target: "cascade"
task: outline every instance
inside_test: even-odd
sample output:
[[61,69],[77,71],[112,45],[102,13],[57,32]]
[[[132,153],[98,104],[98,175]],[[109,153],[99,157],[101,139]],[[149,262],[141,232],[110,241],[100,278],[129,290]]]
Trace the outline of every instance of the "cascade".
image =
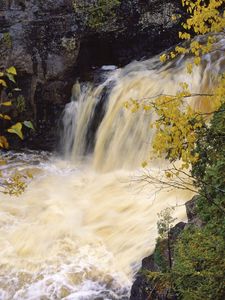
[[[150,254],[154,247],[157,234],[156,224],[159,212],[169,206],[176,206],[174,216],[179,222],[186,219],[184,204],[193,197],[191,192],[171,189],[160,189],[152,184],[142,184],[138,179],[143,170],[140,166],[149,154],[154,133],[149,126],[155,116],[141,111],[133,113],[123,107],[124,102],[131,99],[144,99],[163,94],[175,94],[179,89],[179,82],[188,82],[191,92],[200,93],[214,85],[214,75],[225,71],[225,40],[223,35],[212,53],[204,56],[202,64],[194,69],[192,75],[187,75],[185,64],[191,59],[182,57],[162,65],[157,57],[142,62],[134,62],[123,68],[104,67],[100,84],[75,82],[72,94],[71,103],[67,104],[62,116],[61,145],[64,155],[63,159],[43,152],[15,153],[4,154],[8,164],[1,170],[7,177],[15,170],[34,175],[26,191],[18,198],[0,194],[0,299],[26,300],[49,299],[53,300],[62,299],[66,300],[129,299],[129,291],[133,276],[138,269],[142,258]],[[163,161],[152,161],[148,171],[154,176],[159,176],[166,166]],[[210,111],[210,104],[204,99],[191,99],[195,108],[200,108],[204,111]]]
[[[223,35],[215,46],[215,50],[209,54],[205,55],[200,66],[195,66],[191,75],[186,72],[186,64],[192,60],[182,56],[177,59],[164,65],[160,64],[158,56],[142,62],[135,61],[123,68],[114,70],[105,76],[103,82],[96,87],[90,84],[83,85],[80,89],[77,82],[74,86],[72,102],[66,106],[63,117],[64,130],[62,135],[64,148],[64,152],[68,155],[75,161],[80,159],[86,154],[88,145],[91,142],[93,146],[93,166],[96,170],[103,171],[109,171],[117,169],[134,169],[140,166],[142,161],[147,158],[151,147],[151,142],[154,132],[150,129],[150,125],[155,116],[143,111],[132,113],[124,108],[124,103],[132,99],[139,100],[153,99],[158,95],[165,94],[174,95],[181,89],[180,83],[186,82],[191,92],[195,94],[205,93],[212,88],[215,82],[215,75],[224,73],[225,68],[224,49],[225,47],[224,39]],[[189,100],[195,108],[204,112],[210,111],[210,104],[207,98],[201,97]],[[93,126],[97,127],[92,135],[90,135],[90,130]]]

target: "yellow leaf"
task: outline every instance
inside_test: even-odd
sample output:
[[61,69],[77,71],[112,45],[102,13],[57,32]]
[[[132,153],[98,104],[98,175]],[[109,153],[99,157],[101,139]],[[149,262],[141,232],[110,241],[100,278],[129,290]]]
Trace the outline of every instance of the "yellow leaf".
[[149,105],[144,105],[143,108],[145,111],[149,111],[151,108],[151,106]]
[[11,120],[11,117],[8,115],[3,115],[3,118],[6,120]]
[[176,15],[172,15],[171,19],[173,20],[171,21],[176,21],[177,20],[177,16]]
[[8,101],[1,103],[1,105],[6,106],[11,106],[12,104],[12,102],[11,101]]
[[168,171],[166,171],[165,174],[167,178],[171,178],[172,176],[172,174]]
[[4,115],[0,113],[0,118],[7,120],[11,120],[11,117],[7,115]]
[[33,174],[29,171],[27,171],[26,174],[28,177],[32,179],[33,178]]
[[201,58],[199,57],[195,57],[194,60],[194,64],[198,66],[199,64],[200,66]]
[[190,75],[191,74],[193,69],[193,65],[191,63],[187,63],[186,65],[187,71]]
[[11,127],[7,130],[9,133],[13,133],[17,135],[22,139],[23,139],[23,134],[21,130],[22,130],[22,124],[19,122],[17,123]]
[[9,146],[8,142],[5,136],[0,136],[0,147],[2,148],[6,148],[6,150]]
[[145,168],[146,167],[148,163],[145,161],[142,162],[142,167]]
[[167,58],[166,54],[164,54],[160,56],[160,60],[161,62],[165,62]]
[[16,71],[15,67],[11,66],[10,68],[6,69],[6,72],[13,75],[17,75],[17,71]]
[[170,55],[172,59],[176,57],[176,54],[174,52],[170,52]]
[[4,73],[2,72],[0,72],[0,77],[3,77],[4,75]]
[[7,85],[5,81],[1,79],[0,80],[0,85],[5,86],[3,87],[7,87]]

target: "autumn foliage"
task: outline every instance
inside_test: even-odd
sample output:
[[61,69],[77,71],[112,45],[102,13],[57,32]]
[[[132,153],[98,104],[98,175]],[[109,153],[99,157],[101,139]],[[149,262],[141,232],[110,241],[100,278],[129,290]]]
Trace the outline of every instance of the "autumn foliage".
[[[11,84],[15,86],[13,89],[17,91],[19,90],[16,86],[16,77],[17,73],[16,68],[12,66],[8,68],[3,72],[0,72],[0,118],[2,122],[8,124],[3,127],[3,125],[0,129],[0,150],[9,149],[9,143],[7,137],[7,133],[13,134],[17,136],[21,139],[23,139],[23,134],[22,130],[24,126],[33,130],[34,128],[32,122],[28,121],[18,122],[14,123],[12,118],[10,114],[10,109],[13,108],[13,102],[8,96],[10,89],[12,89]],[[24,190],[26,186],[26,175],[16,172],[9,178],[5,178],[0,171],[0,192],[7,194],[13,195],[17,195],[21,194]],[[0,155],[0,164],[6,164],[5,160],[1,159]],[[4,111],[9,111],[7,113]]]
[[[225,90],[225,74],[217,74],[213,89],[204,91],[202,95],[194,95],[186,83],[180,83],[182,89],[175,95],[161,95],[144,103],[133,101],[125,105],[133,110],[142,109],[156,113],[157,119],[152,125],[156,132],[153,145],[154,155],[165,158],[171,161],[172,167],[164,172],[171,182],[165,183],[174,187],[173,182],[183,174],[192,179],[192,185],[198,194],[196,198],[196,214],[200,224],[188,224],[173,246],[173,257],[168,263],[160,247],[156,248],[159,270],[158,272],[147,272],[146,278],[149,282],[149,299],[155,299],[150,297],[155,293],[162,296],[156,299],[208,300],[223,300],[225,296],[224,280],[225,276],[225,228],[224,224],[225,216]],[[183,25],[183,31],[179,33],[180,38],[187,42],[176,47],[173,51],[163,54],[160,58],[162,63],[183,55],[187,55],[193,59],[187,63],[187,73],[195,72],[193,66],[199,66],[202,62],[202,57],[211,51],[220,37],[225,27],[224,0],[194,1],[182,0],[182,5],[186,7],[189,17]],[[210,104],[210,110],[206,112],[194,109],[189,103],[189,99],[202,96],[207,97]],[[170,237],[162,237],[160,233],[162,225],[167,224],[168,216],[160,221],[158,244],[168,245],[167,241]],[[180,184],[176,184],[177,188],[185,189],[185,178],[181,178]],[[178,161],[183,161],[178,169],[172,164]],[[193,35],[203,35],[203,38],[196,37],[192,39]]]

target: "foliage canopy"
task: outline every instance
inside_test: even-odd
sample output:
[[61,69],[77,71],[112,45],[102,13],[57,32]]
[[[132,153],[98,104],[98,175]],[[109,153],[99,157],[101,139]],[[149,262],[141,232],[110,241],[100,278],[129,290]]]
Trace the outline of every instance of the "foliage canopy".
[[[161,259],[164,267],[158,272],[150,272],[147,276],[160,294],[164,289],[167,300],[173,294],[178,299],[190,300],[215,299],[220,300],[224,299],[225,291],[224,285],[225,271],[225,160],[225,74],[218,74],[212,90],[206,90],[205,95],[211,103],[211,109],[206,112],[194,110],[188,102],[190,98],[202,96],[193,94],[186,83],[181,83],[182,90],[175,95],[163,95],[152,101],[142,104],[136,101],[126,104],[134,111],[141,108],[148,111],[154,110],[158,117],[153,126],[156,132],[153,148],[157,156],[166,158],[173,162],[182,160],[183,164],[179,170],[167,170],[166,174],[172,181],[174,177],[184,174],[192,178],[194,186],[198,189],[197,208],[197,216],[201,221],[202,225],[188,225],[178,238],[174,246],[172,266],[165,260],[165,255],[158,245],[157,250],[157,257]],[[163,64],[167,59],[172,59],[180,55],[193,55],[193,64],[187,63],[187,73],[194,72],[193,65],[200,66],[203,55],[213,50],[218,37],[218,33],[224,31],[225,25],[224,0],[210,0],[206,1],[200,0],[193,1],[189,0],[182,0],[182,5],[186,7],[189,17],[183,25],[183,31],[179,33],[180,38],[189,42],[185,45],[177,46],[172,52],[163,54],[160,59]],[[157,244],[163,243],[171,237],[161,236],[161,228],[160,226]],[[195,34],[203,35],[203,39],[191,39]],[[159,222],[166,225],[168,216]]]

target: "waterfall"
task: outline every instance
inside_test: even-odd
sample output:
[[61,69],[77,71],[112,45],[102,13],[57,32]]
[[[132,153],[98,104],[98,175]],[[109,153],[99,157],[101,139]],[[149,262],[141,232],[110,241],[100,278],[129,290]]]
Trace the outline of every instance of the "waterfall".
[[[154,249],[157,230],[158,213],[169,206],[176,207],[173,217],[177,218],[177,222],[186,220],[184,203],[193,197],[193,192],[159,187],[152,184],[138,181],[139,175],[143,174],[142,161],[149,157],[154,132],[149,126],[156,116],[142,111],[134,113],[124,108],[124,102],[133,99],[142,100],[162,94],[174,94],[180,89],[179,82],[188,82],[191,92],[200,93],[213,87],[217,75],[225,70],[225,40],[222,36],[214,50],[203,57],[202,65],[194,67],[192,75],[187,75],[185,64],[192,59],[181,56],[172,62],[161,64],[158,56],[145,61],[133,62],[124,68],[116,69],[109,67],[103,67],[100,83],[83,83],[75,82],[70,103],[66,106],[62,116],[61,145],[65,158],[54,157],[48,153],[37,152],[5,154],[6,165],[1,168],[2,174],[7,177],[15,170],[25,174],[29,173],[33,178],[24,193],[18,198],[0,194],[0,300],[37,300],[41,299],[58,300],[95,300],[99,299],[120,300],[129,300],[129,292],[133,277],[140,266],[141,260]],[[166,166],[164,161],[151,161],[149,171],[155,177],[163,175]],[[211,103],[206,98],[190,99],[194,108],[209,112]]]
[[[66,155],[70,155],[72,160],[77,161],[86,155],[88,145],[91,143],[93,147],[93,165],[96,170],[106,172],[118,169],[128,169],[132,170],[140,166],[142,161],[148,158],[151,147],[151,143],[154,133],[150,126],[151,122],[155,119],[155,115],[141,111],[133,113],[124,108],[124,103],[132,99],[139,100],[153,99],[158,95],[165,94],[174,95],[181,89],[180,84],[184,82],[188,84],[190,91],[195,94],[205,93],[213,88],[216,76],[223,73],[225,69],[224,46],[225,48],[224,37],[221,38],[218,43],[214,46],[214,50],[203,57],[201,65],[194,67],[192,74],[188,74],[186,68],[186,64],[192,62],[192,59],[181,56],[175,60],[165,64],[161,64],[158,56],[148,60],[139,62],[136,61],[121,69],[117,69],[109,73],[103,82],[96,87],[90,84],[81,86],[77,94],[77,82],[74,86],[73,99],[71,103],[66,106],[63,117],[64,131],[62,137]],[[203,112],[210,111],[210,103],[207,97],[196,98],[187,100],[197,109]],[[90,129],[95,126],[95,130],[90,135]],[[71,132],[68,137],[67,132]]]

